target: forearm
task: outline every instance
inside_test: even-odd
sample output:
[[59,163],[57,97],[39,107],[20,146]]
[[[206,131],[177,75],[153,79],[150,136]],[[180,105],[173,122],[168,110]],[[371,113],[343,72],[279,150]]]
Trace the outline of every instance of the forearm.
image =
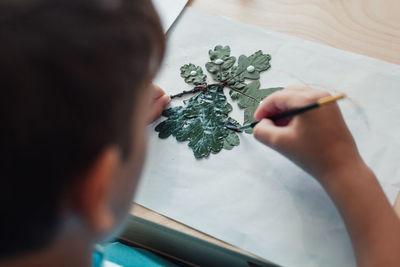
[[359,266],[400,266],[400,221],[392,208],[372,171],[363,163],[359,162],[360,163],[342,168],[342,170],[334,171],[325,175],[319,179],[321,183],[336,205],[343,218],[352,241],[353,246],[357,261]]
[[325,97],[326,93],[309,88],[291,87],[277,92],[267,97],[260,105],[255,114],[255,119],[261,121],[254,127],[254,136],[261,142],[280,152],[316,178],[330,195],[341,214],[350,235],[357,260],[359,266],[400,266],[400,222],[390,204],[387,200],[374,175],[361,159],[357,150],[355,141],[347,127],[339,108],[336,104],[327,105],[292,118],[287,122],[277,125],[272,121],[264,118],[295,108],[306,105]]

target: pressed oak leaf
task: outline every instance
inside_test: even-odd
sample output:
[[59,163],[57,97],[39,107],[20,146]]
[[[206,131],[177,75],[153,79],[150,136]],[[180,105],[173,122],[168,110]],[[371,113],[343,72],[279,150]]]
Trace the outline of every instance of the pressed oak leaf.
[[[264,89],[260,89],[260,84],[259,80],[256,80],[246,85],[242,91],[247,95],[254,98],[250,98],[240,94],[236,94],[234,99],[237,100],[237,105],[238,103],[239,108],[244,109],[244,120],[243,125],[245,125],[254,122],[254,114],[260,102],[264,99],[269,95],[279,90],[284,89],[281,87]],[[251,133],[251,130],[247,130],[246,133]]]
[[238,65],[233,67],[229,76],[230,80],[230,84],[234,84],[239,82],[243,82],[247,79],[255,80],[260,78],[260,72],[265,71],[270,68],[270,64],[271,56],[267,54],[262,54],[264,53],[260,50],[248,57],[244,55],[241,55],[238,60]]
[[[226,128],[226,123],[230,122],[238,127],[242,126],[228,115],[232,110],[232,106],[227,102],[223,91],[225,87],[231,88],[229,92],[232,98],[244,112],[244,125],[253,122],[254,113],[261,101],[270,94],[283,88],[260,89],[260,73],[270,68],[271,57],[260,50],[250,56],[241,55],[236,62],[236,58],[231,55],[230,47],[219,45],[209,51],[210,61],[206,63],[205,67],[217,84],[207,84],[207,77],[203,72],[202,68],[193,64],[187,64],[181,67],[181,75],[187,84],[196,85],[192,90],[183,92],[172,97],[180,97],[189,93],[196,93],[198,94],[184,101],[184,106],[175,107],[164,111],[162,115],[168,118],[159,124],[156,128],[160,138],[167,138],[172,135],[180,142],[189,142],[188,146],[192,149],[196,158],[208,157],[210,153],[217,153],[223,149],[231,149],[240,143],[237,133]],[[248,134],[253,130],[246,130]]]
[[211,61],[206,63],[206,68],[209,73],[210,73],[214,80],[219,81],[221,81],[227,77],[229,73],[228,70],[233,66],[236,61],[236,57],[230,56],[230,47],[228,46],[223,47],[219,45],[214,48],[214,50],[209,50],[209,56]]
[[163,112],[163,116],[169,118],[161,123],[155,129],[159,134],[159,138],[166,138],[172,135],[180,142],[189,141],[188,145],[193,151],[196,158],[208,157],[210,153],[217,153],[223,149],[231,149],[239,144],[239,139],[236,133],[233,132],[225,127],[227,121],[238,123],[228,116],[232,109],[231,105],[226,102],[226,98],[223,92],[223,88],[217,85],[212,87],[206,92],[201,92],[197,95],[189,99],[184,102],[185,106],[174,107]]
[[204,84],[206,81],[207,77],[203,72],[202,68],[193,64],[186,64],[180,68],[181,73],[181,77],[184,78],[184,79],[186,83],[195,85]]

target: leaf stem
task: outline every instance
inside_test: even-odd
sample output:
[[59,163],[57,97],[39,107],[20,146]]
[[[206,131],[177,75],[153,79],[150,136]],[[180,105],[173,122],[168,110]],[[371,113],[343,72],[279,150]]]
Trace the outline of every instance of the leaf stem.
[[260,101],[253,97],[244,93],[237,89],[233,87],[229,86],[226,86],[229,88],[234,91],[239,93],[256,101],[256,102],[260,102]]
[[229,82],[230,80],[235,78],[241,74],[246,70],[244,68],[243,70],[232,77],[231,78],[227,78],[227,81],[225,82]]
[[179,98],[185,95],[190,94],[194,94],[200,91],[204,90],[204,86],[197,86],[192,89],[193,90],[184,91],[180,93],[173,95],[170,96],[171,99],[178,98]]
[[200,91],[201,91],[205,92],[208,89],[214,86],[221,86],[222,88],[227,87],[234,91],[247,97],[252,99],[257,102],[261,102],[260,101],[253,97],[244,93],[237,89],[231,86],[228,86],[227,83],[229,80],[230,79],[226,79],[224,80],[223,80],[219,83],[208,84],[203,85],[199,85],[195,86],[192,90],[184,91],[180,93],[173,95],[170,96],[171,98],[172,99],[181,97],[188,94],[194,94]]

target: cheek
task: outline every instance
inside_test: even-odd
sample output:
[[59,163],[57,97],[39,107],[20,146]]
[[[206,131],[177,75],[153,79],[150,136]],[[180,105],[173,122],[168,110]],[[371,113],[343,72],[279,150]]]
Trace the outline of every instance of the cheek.
[[112,211],[114,223],[112,227],[105,233],[103,237],[114,237],[120,234],[123,229],[124,223],[128,217],[130,209],[132,205],[133,199],[139,180],[144,162],[146,146],[146,141],[145,132],[143,129],[141,132],[137,132],[132,144],[132,148],[130,156],[117,171],[116,177],[114,177],[110,192],[109,203],[110,210]]
[[144,164],[145,155],[147,146],[147,138],[145,125],[144,127],[139,130],[141,131],[136,132],[135,141],[134,139],[133,149],[131,153],[131,159],[129,159],[129,167],[131,175],[131,181],[133,182],[134,188],[132,189],[136,189],[136,186],[141,174],[142,169]]
[[141,105],[137,109],[134,120],[132,127],[132,137],[131,148],[129,158],[125,160],[115,180],[112,204],[117,224],[123,221],[129,212],[133,199],[140,177],[144,162],[147,143],[147,122],[145,114],[148,109],[147,101],[143,101]]

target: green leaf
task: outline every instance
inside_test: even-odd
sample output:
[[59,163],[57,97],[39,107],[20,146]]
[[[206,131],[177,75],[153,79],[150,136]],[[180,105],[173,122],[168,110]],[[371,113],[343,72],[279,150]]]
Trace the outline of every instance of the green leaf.
[[237,73],[240,73],[246,70],[247,67],[251,64],[248,57],[244,55],[241,55],[238,60],[238,64]]
[[226,59],[225,58],[224,62],[221,67],[223,71],[224,70],[225,71],[230,69],[234,64],[236,62],[236,58],[234,57],[230,57]]
[[[250,123],[255,121],[253,117],[256,110],[260,102],[264,99],[269,95],[279,90],[284,89],[280,87],[276,88],[260,89],[260,84],[259,80],[256,80],[246,85],[244,89],[242,89],[243,94],[238,93],[234,91],[235,95],[235,101],[236,99],[238,104],[239,108],[244,109],[244,120],[243,125]],[[251,96],[252,98],[248,97]],[[250,131],[245,131],[248,132]]]
[[236,57],[230,56],[230,47],[228,46],[222,47],[224,46],[219,45],[214,48],[214,50],[209,50],[209,56],[211,61],[206,63],[206,68],[209,73],[210,71],[210,73],[214,80],[219,81],[221,81],[228,77],[229,72],[229,69],[233,66],[236,61]]
[[230,53],[231,51],[229,46],[226,46],[224,47],[220,45],[218,45],[213,49],[215,50],[209,50],[209,54],[210,60],[222,59],[223,60],[228,57],[230,57]]
[[195,85],[204,84],[206,81],[207,76],[204,74],[202,68],[193,64],[186,64],[180,68],[181,73],[181,77],[184,78],[184,79],[186,83]]
[[239,144],[239,139],[236,133],[230,130],[225,127],[227,121],[235,121],[227,115],[233,110],[231,106],[226,100],[222,87],[218,86],[212,86],[208,91],[200,93],[185,101],[185,107],[174,107],[163,112],[163,116],[166,116],[168,119],[160,123],[155,129],[159,134],[159,138],[166,138],[172,135],[180,142],[189,141],[188,145],[193,151],[196,158],[208,157],[210,153],[217,153],[223,149],[231,149]]
[[[229,131],[229,133],[225,140],[223,148],[229,150],[231,150],[234,146],[238,146],[240,144],[240,140],[237,134],[233,131]],[[237,126],[238,128],[242,126],[237,122],[237,121],[230,117],[228,118],[228,122],[229,122]]]
[[256,68],[254,69],[260,72],[266,70],[271,67],[270,66],[269,62],[271,58],[272,57],[268,54],[262,54],[264,53],[260,50],[258,51],[249,57],[250,64],[254,66]]
[[244,55],[241,55],[238,60],[238,65],[232,68],[231,72],[227,77],[230,78],[230,82],[233,83],[238,82],[242,82],[246,79],[256,80],[260,78],[260,72],[264,71],[270,68],[270,63],[271,56],[267,54],[262,54],[264,53],[260,50],[248,57]]
[[[256,106],[250,106],[244,109],[244,121],[243,125],[246,125],[251,123],[255,121],[254,118],[254,114],[258,107],[258,105]],[[243,131],[246,133],[250,134],[254,131],[252,130],[254,129],[250,128]]]
[[233,100],[237,100],[239,98],[240,94],[238,91],[239,91],[243,91],[244,88],[246,88],[246,84],[244,83],[237,82],[233,84],[229,87],[236,89],[237,90],[239,90],[237,91],[233,90],[230,90],[229,93],[231,97]]
[[[236,132],[227,129],[225,125],[228,121],[240,128],[240,124],[228,115],[232,110],[232,106],[226,102],[223,85],[232,89],[228,92],[232,99],[237,101],[238,107],[244,110],[244,125],[253,122],[254,113],[261,101],[270,94],[283,88],[260,89],[260,73],[270,68],[270,55],[264,53],[260,50],[248,57],[244,55],[239,56],[236,66],[236,58],[230,55],[231,51],[229,46],[217,45],[213,50],[209,50],[210,61],[206,63],[205,67],[217,84],[207,85],[206,76],[201,68],[192,64],[188,64],[181,67],[181,75],[187,83],[195,85],[189,92],[198,94],[184,101],[184,106],[175,107],[164,111],[162,115],[168,118],[155,127],[161,138],[167,138],[172,135],[180,142],[188,142],[188,146],[192,149],[196,158],[208,157],[212,153],[217,153],[223,149],[229,150],[238,145],[240,140]],[[185,90],[184,93],[175,95],[178,97],[189,93]],[[244,132],[251,133],[253,129],[249,129]],[[249,84],[247,80],[253,80]]]

